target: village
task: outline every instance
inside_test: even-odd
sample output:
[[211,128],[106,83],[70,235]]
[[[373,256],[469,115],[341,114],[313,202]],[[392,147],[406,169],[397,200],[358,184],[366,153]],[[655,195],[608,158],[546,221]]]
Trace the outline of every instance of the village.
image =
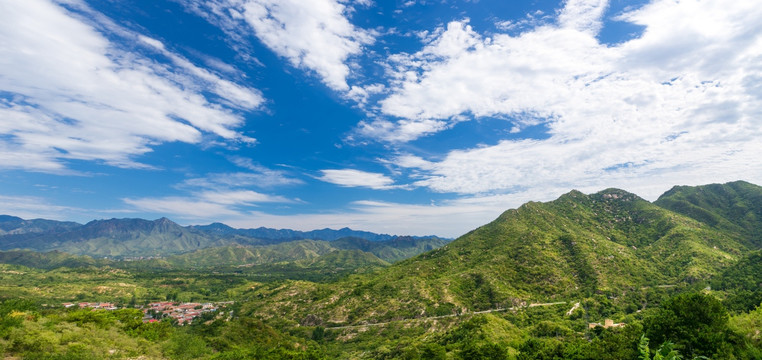
[[[174,319],[180,325],[190,324],[195,319],[206,313],[212,313],[225,308],[234,303],[233,301],[198,303],[193,302],[181,303],[167,301],[162,302],[155,302],[145,305],[135,305],[134,308],[141,309],[144,315],[142,319],[144,323],[148,323],[160,321],[164,319]],[[77,306],[81,309],[104,310],[116,310],[121,308],[114,303],[108,302],[80,302],[78,303],[63,303],[63,308],[71,308]],[[232,309],[228,315],[228,317],[232,316]],[[223,311],[218,314],[222,315]]]

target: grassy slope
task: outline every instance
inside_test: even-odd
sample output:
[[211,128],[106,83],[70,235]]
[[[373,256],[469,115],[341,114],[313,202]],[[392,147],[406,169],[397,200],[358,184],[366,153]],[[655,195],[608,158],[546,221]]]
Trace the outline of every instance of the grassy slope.
[[343,238],[338,240],[330,241],[302,240],[285,242],[272,245],[260,246],[248,246],[234,245],[202,249],[168,258],[167,262],[175,266],[184,267],[208,267],[246,265],[261,265],[314,259],[338,250],[360,250],[374,255],[370,262],[377,263],[379,258],[382,262],[395,262],[443,246],[447,242],[439,239],[424,239],[402,238],[386,241],[374,242],[359,238]]
[[695,220],[659,207],[621,190],[610,189],[597,194],[587,195],[574,191],[548,203],[530,203],[504,213],[496,220],[469,233],[444,247],[398,263],[378,273],[355,277],[334,284],[318,284],[295,282],[282,286],[264,285],[256,290],[264,299],[251,304],[250,312],[266,317],[278,314],[295,321],[309,314],[316,314],[328,322],[351,323],[448,314],[458,309],[481,310],[527,302],[566,301],[599,292],[612,293],[644,286],[666,284],[704,279],[733,263],[745,249],[735,236],[725,234]]
[[11,264],[20,265],[32,268],[47,269],[51,269],[63,267],[73,268],[78,267],[100,266],[111,265],[110,261],[101,259],[96,260],[88,256],[83,256],[73,255],[62,252],[55,251],[42,253],[28,250],[16,250],[12,251],[0,251],[0,263],[5,264]]
[[367,267],[382,267],[389,266],[390,264],[370,253],[359,250],[335,250],[315,258],[305,259],[294,262],[300,266],[315,268],[322,268],[327,269],[331,268],[346,269],[355,269]]
[[211,267],[223,265],[257,265],[314,258],[330,252],[335,249],[329,243],[320,241],[302,240],[272,245],[254,247],[237,245],[208,248],[166,258],[171,265],[182,267]]

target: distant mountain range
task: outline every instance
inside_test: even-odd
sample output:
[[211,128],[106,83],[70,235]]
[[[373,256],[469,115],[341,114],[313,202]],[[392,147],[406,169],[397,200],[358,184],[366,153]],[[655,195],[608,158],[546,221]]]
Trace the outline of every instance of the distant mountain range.
[[0,236],[7,235],[13,235],[33,233],[47,233],[64,232],[82,225],[74,222],[67,222],[41,219],[25,220],[18,217],[6,215],[0,215]]
[[[236,229],[221,223],[213,223],[208,225],[199,225],[189,226],[189,228],[202,231],[209,234],[213,234],[225,237],[236,236],[241,236],[278,242],[282,241],[301,240],[306,239],[331,241],[346,237],[353,237],[365,239],[371,241],[384,241],[393,239],[398,237],[392,235],[353,230],[346,227],[338,230],[326,228],[321,230],[303,231],[284,229],[275,229],[262,227],[254,229]],[[430,238],[433,236],[421,237],[424,238]]]
[[[327,229],[309,231],[305,232],[287,229],[271,229],[262,227],[255,229],[236,229],[217,222],[209,225],[183,227],[166,218],[161,218],[153,221],[141,219],[121,219],[95,220],[83,225],[78,223],[39,219],[27,220],[7,215],[0,215],[0,250],[18,250],[23,249],[41,252],[58,251],[79,255],[120,258],[130,257],[171,256],[214,247],[237,245],[251,246],[270,245],[300,240],[335,241],[344,238],[351,238],[367,251],[373,243],[393,242],[393,247],[407,248],[416,247],[416,242],[424,242],[437,245],[421,246],[422,251],[439,246],[447,242],[435,236],[416,237],[381,234],[344,228],[339,230]],[[394,261],[410,256],[408,252],[389,250],[385,260]]]

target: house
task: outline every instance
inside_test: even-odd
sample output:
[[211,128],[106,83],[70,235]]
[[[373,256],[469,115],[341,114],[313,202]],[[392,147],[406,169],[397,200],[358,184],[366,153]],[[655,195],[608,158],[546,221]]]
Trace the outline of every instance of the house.
[[610,328],[616,328],[623,327],[627,324],[621,323],[614,323],[613,320],[609,319],[604,319],[604,324],[596,323],[589,323],[589,329],[592,329],[597,327]]

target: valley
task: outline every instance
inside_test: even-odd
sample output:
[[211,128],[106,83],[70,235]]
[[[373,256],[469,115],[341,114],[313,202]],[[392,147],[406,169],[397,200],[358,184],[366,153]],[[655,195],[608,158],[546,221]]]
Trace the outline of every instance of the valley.
[[[673,349],[685,358],[750,359],[762,357],[762,268],[762,187],[740,181],[695,187],[677,186],[652,203],[621,189],[608,189],[589,195],[573,190],[551,202],[531,202],[504,212],[498,218],[452,241],[434,236],[422,237],[382,235],[346,229],[300,232],[285,230],[233,229],[221,224],[182,227],[167,219],[156,220],[126,219],[98,220],[84,225],[46,220],[25,220],[9,216],[0,217],[0,317],[0,352],[20,358],[271,359],[617,359],[638,358],[646,350]],[[200,304],[229,302],[230,316],[205,315],[183,326],[169,319],[144,324],[142,308],[161,302]],[[102,302],[118,304],[116,311],[64,308],[61,303]]]

